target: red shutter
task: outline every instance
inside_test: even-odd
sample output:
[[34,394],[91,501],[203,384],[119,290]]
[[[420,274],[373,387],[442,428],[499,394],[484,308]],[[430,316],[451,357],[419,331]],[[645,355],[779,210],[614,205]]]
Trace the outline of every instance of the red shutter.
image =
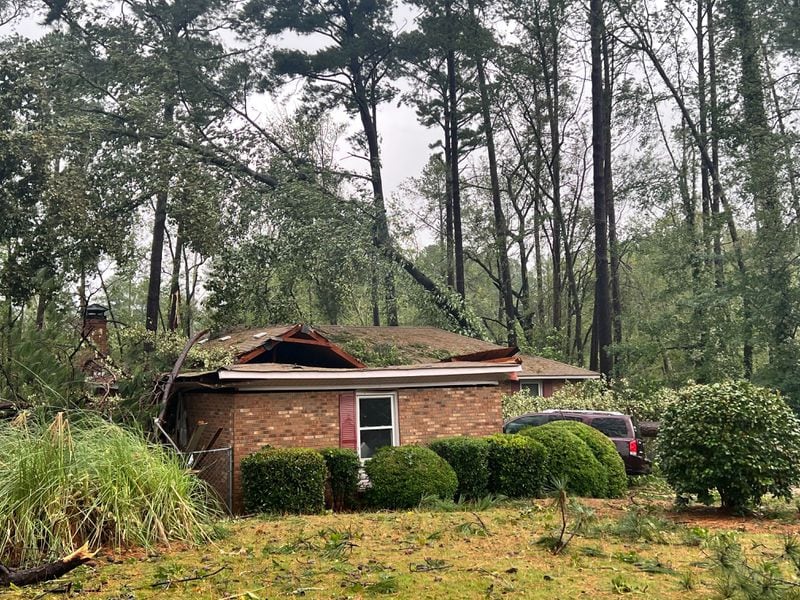
[[339,395],[339,415],[340,437],[340,447],[357,450],[356,413],[356,397],[355,392],[344,392]]

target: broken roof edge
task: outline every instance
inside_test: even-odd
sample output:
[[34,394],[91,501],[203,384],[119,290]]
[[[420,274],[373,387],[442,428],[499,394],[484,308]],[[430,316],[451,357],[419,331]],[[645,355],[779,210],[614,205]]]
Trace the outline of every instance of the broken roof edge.
[[523,368],[517,363],[480,363],[464,362],[462,363],[441,363],[360,368],[343,368],[339,369],[290,365],[280,365],[272,363],[241,365],[236,365],[220,369],[216,372],[220,381],[263,380],[279,380],[296,379],[299,374],[304,380],[322,379],[327,380],[363,380],[393,378],[400,380],[419,378],[482,375],[517,375]]

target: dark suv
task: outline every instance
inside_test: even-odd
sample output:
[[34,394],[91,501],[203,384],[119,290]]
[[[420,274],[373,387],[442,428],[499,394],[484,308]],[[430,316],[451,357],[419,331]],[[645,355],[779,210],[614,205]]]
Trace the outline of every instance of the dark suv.
[[626,471],[629,475],[648,474],[651,469],[651,463],[644,455],[644,448],[641,440],[637,438],[636,430],[630,416],[617,412],[578,410],[544,410],[546,411],[528,413],[515,417],[506,421],[503,428],[503,433],[515,433],[527,427],[543,425],[553,421],[568,420],[581,422],[600,431],[612,440],[625,465]]

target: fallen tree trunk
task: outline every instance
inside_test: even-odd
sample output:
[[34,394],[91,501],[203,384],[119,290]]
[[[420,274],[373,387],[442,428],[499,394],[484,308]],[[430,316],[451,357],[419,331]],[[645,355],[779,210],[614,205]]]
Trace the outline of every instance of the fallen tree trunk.
[[92,560],[97,552],[89,552],[87,544],[74,552],[57,561],[25,569],[12,570],[0,564],[0,587],[7,587],[13,584],[18,587],[36,584],[58,578],[72,570]]

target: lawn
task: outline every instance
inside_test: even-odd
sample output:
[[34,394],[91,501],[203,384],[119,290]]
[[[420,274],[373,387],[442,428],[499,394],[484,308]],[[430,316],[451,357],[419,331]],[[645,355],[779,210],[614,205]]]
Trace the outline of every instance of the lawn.
[[430,598],[614,598],[621,596],[652,598],[714,598],[717,594],[715,573],[705,539],[714,531],[732,531],[753,559],[777,554],[790,534],[800,529],[794,505],[779,504],[768,518],[726,518],[706,509],[672,512],[669,502],[640,494],[625,500],[583,500],[597,518],[558,555],[554,555],[539,541],[556,530],[560,517],[549,501],[503,503],[447,513],[429,508],[403,512],[373,512],[265,518],[257,517],[227,522],[220,540],[199,548],[173,546],[158,551],[105,554],[91,567],[83,567],[61,580],[38,587],[7,592],[10,598],[36,598],[48,593],[101,598],[267,598],[301,596],[312,598],[358,598],[384,595],[419,600]]

